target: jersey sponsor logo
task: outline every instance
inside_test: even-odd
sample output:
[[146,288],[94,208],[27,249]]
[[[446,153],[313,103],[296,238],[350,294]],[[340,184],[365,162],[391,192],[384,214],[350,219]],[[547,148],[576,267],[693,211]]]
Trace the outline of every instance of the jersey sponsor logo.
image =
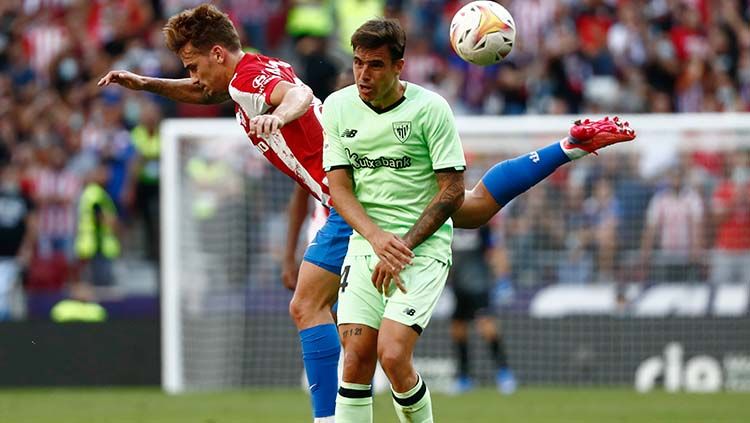
[[[251,85],[260,93],[264,91],[267,84],[271,79],[281,77],[282,75],[281,68],[291,68],[291,65],[285,62],[277,60],[269,60],[259,75],[254,78]],[[297,78],[295,78],[295,83],[297,82]]]
[[411,121],[400,121],[398,122],[393,122],[392,126],[394,134],[399,141],[403,143],[407,140],[411,132]]
[[264,86],[268,80],[271,76],[262,74],[257,76],[256,77],[252,83],[253,88],[258,89]]
[[359,130],[353,129],[346,129],[342,132],[341,137],[344,138],[354,138],[356,135],[358,131]]
[[392,158],[383,156],[373,159],[366,156],[359,156],[359,154],[352,152],[347,148],[345,150],[349,158],[351,164],[354,169],[367,168],[374,169],[382,167],[386,167],[396,169],[402,169],[410,167],[412,163],[412,158],[405,156],[398,158]]

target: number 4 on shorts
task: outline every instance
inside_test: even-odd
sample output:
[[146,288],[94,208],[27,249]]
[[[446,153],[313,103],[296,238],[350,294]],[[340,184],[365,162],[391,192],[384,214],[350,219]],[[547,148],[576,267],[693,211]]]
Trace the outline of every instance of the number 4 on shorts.
[[341,277],[341,282],[340,284],[341,292],[344,293],[346,288],[348,285],[347,278],[348,280],[349,271],[351,266],[350,265],[346,265],[343,269]]

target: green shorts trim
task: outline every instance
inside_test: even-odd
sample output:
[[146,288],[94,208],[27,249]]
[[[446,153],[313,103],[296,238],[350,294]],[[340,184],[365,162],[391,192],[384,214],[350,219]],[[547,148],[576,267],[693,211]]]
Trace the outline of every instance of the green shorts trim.
[[387,295],[378,293],[371,281],[371,275],[380,258],[374,255],[366,256],[347,256],[343,262],[341,284],[338,296],[338,308],[337,312],[338,324],[363,324],[378,330],[384,317],[411,327],[420,332],[427,326],[444,287],[450,266],[445,263],[430,257],[422,256],[415,257],[407,268],[401,272],[400,276],[407,289],[407,293],[403,293],[392,283]]

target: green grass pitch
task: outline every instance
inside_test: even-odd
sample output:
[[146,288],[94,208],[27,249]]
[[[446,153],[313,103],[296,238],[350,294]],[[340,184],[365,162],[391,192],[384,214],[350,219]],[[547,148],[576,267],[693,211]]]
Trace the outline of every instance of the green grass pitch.
[[[307,396],[299,390],[253,390],[168,396],[156,389],[114,389],[26,389],[0,390],[0,422],[13,423],[263,423],[311,422]],[[491,390],[479,390],[460,396],[432,395],[436,422],[445,423],[627,423],[750,423],[750,394],[731,393],[709,394],[669,394],[662,392],[638,394],[629,389],[549,389],[527,388],[510,397],[504,397]],[[378,395],[375,400],[375,422],[397,422],[388,395]]]

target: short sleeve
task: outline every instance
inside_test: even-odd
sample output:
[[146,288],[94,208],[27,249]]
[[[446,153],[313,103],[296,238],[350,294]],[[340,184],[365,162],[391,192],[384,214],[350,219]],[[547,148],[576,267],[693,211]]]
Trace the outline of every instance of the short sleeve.
[[325,171],[329,171],[337,167],[350,166],[350,162],[339,136],[339,126],[338,111],[334,100],[335,96],[329,96],[323,104],[322,122],[324,133],[323,158],[323,166]]
[[463,151],[459,136],[456,128],[454,116],[447,102],[442,97],[436,96],[434,100],[430,102],[429,111],[424,115],[427,120],[424,124],[424,136],[429,149],[430,158],[432,162],[432,168],[435,170],[453,168],[460,170],[465,169],[466,165]]
[[[258,115],[266,113],[271,107],[270,99],[274,89],[284,79],[284,75],[280,72],[271,72],[268,70],[274,68],[271,61],[254,63],[242,67],[230,83],[229,91],[232,98],[236,103],[240,105],[247,115],[251,118]],[[289,77],[290,80],[294,81],[293,77]]]
[[271,106],[271,96],[275,88],[283,79],[277,76],[273,76],[266,81],[263,89],[265,104]]

